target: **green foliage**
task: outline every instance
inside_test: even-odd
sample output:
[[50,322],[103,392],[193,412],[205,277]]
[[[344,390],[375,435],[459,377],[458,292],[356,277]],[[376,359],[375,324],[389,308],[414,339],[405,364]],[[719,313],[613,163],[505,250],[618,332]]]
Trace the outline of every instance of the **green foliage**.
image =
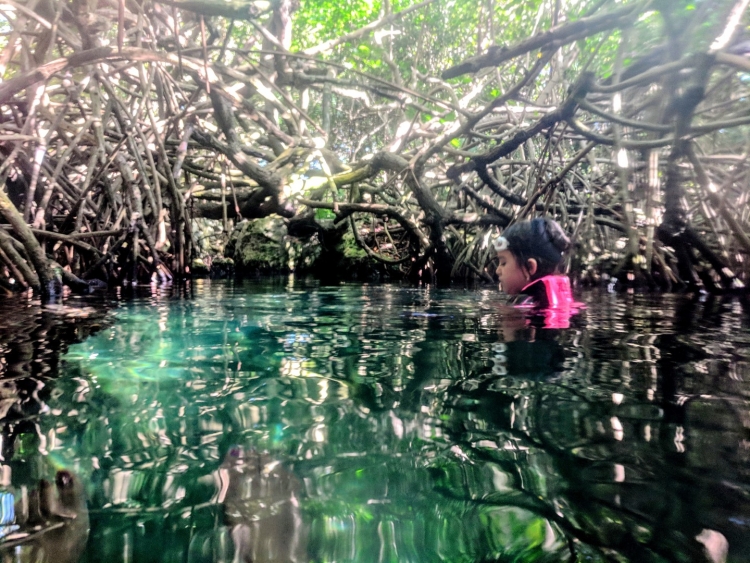
[[232,234],[226,248],[227,255],[232,256],[237,266],[238,271],[244,274],[271,273],[287,272],[288,268],[288,256],[283,240],[286,233],[285,227],[279,220],[268,218],[262,221],[240,223]]
[[315,218],[319,220],[331,220],[335,218],[335,213],[329,209],[320,208],[315,210]]
[[[36,193],[16,196],[22,204],[51,191],[49,173],[32,183],[34,143],[45,137],[45,168],[71,180],[66,191],[46,202],[44,222],[50,227],[84,200],[75,222],[95,220],[85,228],[104,232],[108,218],[124,217],[129,198],[102,192],[105,188],[120,191],[133,184],[125,171],[131,169],[142,186],[140,208],[153,233],[164,202],[179,201],[159,179],[160,143],[177,169],[184,163],[184,203],[205,217],[217,214],[216,187],[227,166],[243,193],[238,206],[243,217],[290,216],[306,212],[299,198],[378,205],[376,212],[400,218],[398,228],[416,241],[409,251],[416,260],[399,264],[419,270],[419,256],[430,247],[441,249],[434,256],[464,264],[471,275],[485,275],[487,259],[485,213],[501,217],[534,211],[517,202],[545,186],[538,210],[559,215],[571,230],[583,204],[612,207],[614,152],[621,140],[633,148],[631,162],[648,156],[643,143],[669,154],[670,138],[652,133],[669,129],[667,108],[695,76],[691,69],[630,87],[619,96],[600,95],[618,60],[633,75],[696,52],[706,52],[723,31],[735,0],[565,0],[435,0],[402,16],[399,12],[416,6],[420,0],[294,0],[289,29],[279,30],[273,3],[252,22],[200,11],[227,7],[224,2],[191,3],[170,23],[146,13],[155,39],[146,48],[158,51],[152,61],[126,60],[113,66],[111,58],[51,75],[41,100],[41,121],[31,123],[19,108],[30,107],[20,82],[2,116],[6,129],[3,153]],[[745,77],[719,60],[726,85],[713,72],[708,85],[713,99],[697,108],[695,124],[705,129],[690,141],[727,149],[746,145]],[[555,179],[592,134],[555,113],[584,71],[592,71],[600,83],[586,99],[599,109],[581,104],[576,116],[585,129],[607,138],[563,178]],[[606,16],[632,6],[648,8],[596,34],[583,32],[494,61],[495,54],[584,18]],[[20,35],[9,27],[17,13],[15,8],[0,16],[0,41],[17,40],[18,49],[4,48],[6,74],[27,72],[46,31],[34,22]],[[250,237],[254,255],[237,259],[256,270],[285,269],[294,260],[277,248],[284,238],[258,231]],[[105,145],[93,149],[89,139],[104,143],[127,134],[135,122],[146,123],[139,141],[122,145],[117,170],[90,169],[88,150],[110,151]],[[515,203],[503,200],[500,190],[490,191],[465,162],[468,155],[484,155],[499,147],[493,167],[499,182],[517,196]],[[117,31],[107,10],[96,10],[101,31],[92,31],[100,45],[114,45]],[[63,26],[47,56],[69,56],[81,49]],[[366,186],[359,198],[349,197],[349,177],[335,179],[342,189],[332,192],[324,158],[332,174],[351,173]],[[370,248],[392,248],[405,240],[385,241],[393,235],[361,220],[363,239],[383,237]],[[707,135],[705,125],[727,116],[739,118],[739,125]],[[292,42],[289,55],[264,53],[273,42],[268,33]],[[443,72],[459,63],[481,61],[475,70],[444,80]],[[355,244],[335,249],[354,263],[370,261]],[[196,127],[185,155],[178,149],[188,123]],[[612,113],[629,116],[628,131],[612,127]],[[130,33],[122,46],[144,48],[142,35]],[[314,212],[320,228],[334,217],[329,209]],[[368,166],[366,158],[381,152],[397,153],[397,157],[383,156]],[[83,123],[92,123],[94,135],[76,135]],[[395,170],[394,162],[408,162],[411,176]],[[84,119],[67,111],[74,99]],[[471,191],[450,187],[458,177]],[[179,248],[172,228],[168,248]],[[665,199],[650,193],[649,206]],[[711,233],[726,232],[722,225],[712,225]],[[169,225],[181,222],[167,210]],[[317,46],[312,57],[298,51]],[[698,146],[699,153],[712,154],[711,147]],[[83,199],[76,189],[94,190]],[[89,208],[98,201],[113,208]],[[436,235],[451,223],[444,239]],[[637,121],[658,126],[640,129]],[[440,265],[438,271],[462,271]],[[211,97],[204,77],[211,77]],[[608,196],[591,199],[593,191]],[[641,210],[647,199],[632,205]],[[126,108],[123,116],[110,108]],[[235,139],[245,156],[237,155]],[[99,86],[97,76],[109,79]]]
[[0,13],[0,49],[4,49],[7,45],[7,39],[9,32],[10,34],[11,27],[7,19]]
[[293,49],[303,49],[315,45],[324,41],[336,38],[366,25],[376,18],[381,9],[381,2],[377,0],[348,0],[344,2],[333,0],[305,0],[300,3],[300,9],[295,13],[294,18]]
[[366,259],[367,255],[363,249],[357,244],[353,236],[347,232],[342,239],[339,246],[339,250],[344,258],[349,261],[357,261]]

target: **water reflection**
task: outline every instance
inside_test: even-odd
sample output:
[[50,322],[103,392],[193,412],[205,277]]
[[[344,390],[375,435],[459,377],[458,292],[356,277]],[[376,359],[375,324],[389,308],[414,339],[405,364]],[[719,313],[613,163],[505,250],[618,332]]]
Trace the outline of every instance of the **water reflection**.
[[0,550],[3,559],[18,562],[49,563],[74,563],[79,560],[85,547],[89,529],[88,510],[82,484],[72,473],[63,470],[56,473],[54,485],[45,479],[40,480],[37,487],[29,491],[25,486],[14,494],[7,491],[3,493],[3,511],[0,535],[3,539]]
[[[666,297],[588,295],[586,311],[571,320],[571,328],[554,330],[500,312],[500,297],[493,291],[441,291],[380,286],[253,285],[206,282],[194,286],[192,295],[158,295],[122,304],[112,325],[70,349],[42,413],[26,431],[3,450],[7,460],[14,458],[13,482],[39,457],[76,472],[88,484],[92,530],[84,561],[219,561],[275,553],[289,561],[721,561],[750,561],[750,401],[748,384],[750,347],[747,317],[736,300],[702,302]],[[269,543],[254,540],[258,531]]]
[[269,455],[237,446],[230,449],[221,465],[214,475],[217,482],[217,501],[222,506],[223,520],[233,544],[233,555],[225,559],[240,563],[265,563],[279,561],[298,563],[309,560],[307,545],[307,526],[302,517],[299,498],[301,487],[300,481],[285,464]]
[[7,298],[0,299],[0,419],[6,422],[26,418],[44,410],[44,402],[40,395],[46,394],[45,383],[48,378],[56,376],[59,368],[59,359],[70,343],[82,340],[102,327],[106,321],[106,309],[102,307],[95,308],[85,301],[71,299],[68,305],[43,305],[27,296],[18,295],[12,301]]

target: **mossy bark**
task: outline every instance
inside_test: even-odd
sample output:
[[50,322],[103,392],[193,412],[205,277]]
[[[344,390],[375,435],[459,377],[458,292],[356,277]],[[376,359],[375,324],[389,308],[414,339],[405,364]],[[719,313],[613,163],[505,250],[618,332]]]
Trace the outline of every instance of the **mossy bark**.
[[62,282],[61,278],[50,265],[42,248],[38,242],[31,229],[15,206],[8,197],[4,190],[0,190],[0,212],[10,224],[24,246],[38,278],[39,284],[35,289],[40,291],[44,299],[49,299],[59,294],[62,287]]

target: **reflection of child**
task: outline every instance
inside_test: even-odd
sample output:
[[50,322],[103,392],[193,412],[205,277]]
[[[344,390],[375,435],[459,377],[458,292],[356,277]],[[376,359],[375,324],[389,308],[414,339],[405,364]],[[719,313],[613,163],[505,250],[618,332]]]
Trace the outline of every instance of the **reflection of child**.
[[559,272],[565,252],[570,247],[570,241],[558,223],[548,218],[536,218],[530,221],[519,222],[506,229],[493,243],[498,254],[499,264],[497,272],[503,291],[515,297],[514,304],[546,308],[568,308],[573,306],[569,277]]
[[228,527],[234,544],[234,555],[225,552],[226,559],[238,562],[260,562],[281,561],[291,563],[309,561],[307,540],[308,529],[301,512],[299,498],[301,483],[293,472],[283,464],[266,453],[260,453],[255,450],[235,446],[228,451],[222,464],[215,474],[218,502],[224,506],[224,524]]
[[79,479],[66,469],[57,472],[54,485],[45,479],[40,480],[38,488],[29,490],[25,487],[21,487],[21,493],[14,505],[8,506],[6,497],[0,510],[2,513],[0,533],[6,536],[0,544],[0,561],[33,561],[37,563],[73,563],[78,562],[86,546],[89,532],[89,515],[83,486]]

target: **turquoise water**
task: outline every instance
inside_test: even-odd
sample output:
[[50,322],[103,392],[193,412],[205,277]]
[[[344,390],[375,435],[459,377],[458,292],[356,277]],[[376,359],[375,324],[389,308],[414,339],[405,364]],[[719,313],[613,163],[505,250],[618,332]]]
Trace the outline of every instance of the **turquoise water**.
[[[137,298],[112,301],[103,329],[70,346],[32,400],[3,428],[4,504],[30,495],[38,479],[70,472],[85,491],[86,505],[72,500],[55,533],[6,544],[27,560],[134,562],[277,561],[375,562],[572,561],[750,561],[750,325],[746,308],[736,299],[704,301],[665,296],[582,295],[588,307],[564,329],[543,329],[537,320],[507,316],[497,291],[350,285],[328,287],[302,282],[232,284],[198,280],[188,291],[157,291]],[[14,529],[4,509],[6,543],[25,528]]]

